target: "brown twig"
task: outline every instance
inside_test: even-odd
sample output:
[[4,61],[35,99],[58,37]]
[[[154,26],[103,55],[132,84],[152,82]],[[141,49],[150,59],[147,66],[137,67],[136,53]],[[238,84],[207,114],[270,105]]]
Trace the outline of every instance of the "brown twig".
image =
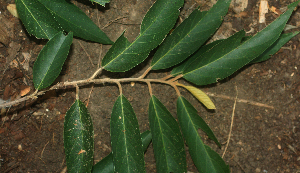
[[148,86],[149,90],[149,93],[152,98],[153,93],[152,95],[152,90],[151,83],[150,82],[146,82]]
[[[237,102],[244,103],[245,103],[256,106],[263,107],[271,109],[274,109],[274,107],[269,105],[253,101],[242,99],[237,99]],[[216,94],[208,92],[205,92],[208,96],[221,98],[231,100],[235,100],[235,98],[229,96]]]
[[90,98],[94,88],[94,84],[93,84],[91,89],[87,100],[86,107],[88,107]]
[[145,78],[145,76],[149,73],[152,68],[152,66],[151,66],[138,78],[141,79]]
[[179,75],[178,75],[175,77],[169,80],[171,82],[173,82],[181,78],[182,77],[184,76],[181,74]]
[[238,93],[237,87],[236,86],[236,90],[237,94],[236,92],[235,102],[234,102],[232,115],[230,129],[227,142],[226,146],[223,153],[222,158],[223,158],[227,150],[230,140],[232,131],[233,123],[235,112],[236,105]]
[[96,71],[89,79],[90,80],[94,79],[98,74],[102,72],[103,68],[98,68]]
[[86,50],[80,42],[79,40],[78,42],[79,44],[84,51],[87,55],[90,61],[90,62],[94,68],[95,65],[94,65],[92,60],[90,56]]
[[41,153],[41,159],[43,157],[43,153],[46,147],[50,141],[48,141],[45,145]]
[[126,18],[128,17],[119,17],[115,19],[110,21],[103,27],[101,28],[103,29],[107,27],[113,23],[121,19]]

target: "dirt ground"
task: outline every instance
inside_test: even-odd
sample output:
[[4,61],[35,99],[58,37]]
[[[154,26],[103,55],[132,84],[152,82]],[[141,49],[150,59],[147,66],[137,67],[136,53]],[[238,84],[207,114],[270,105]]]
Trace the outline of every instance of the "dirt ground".
[[[254,105],[238,102],[236,106],[231,139],[224,158],[233,173],[253,172],[262,173],[288,172],[295,173],[300,172],[300,72],[300,34],[286,44],[279,52],[266,62],[247,66],[225,80],[213,85],[201,87],[206,92],[213,93],[217,96],[211,97],[217,108],[216,112],[208,111],[192,96],[186,90],[180,90],[182,95],[192,103],[212,129],[222,145],[221,150],[201,132],[205,142],[222,155],[224,151],[229,132],[234,103],[234,99],[225,99],[225,97],[235,98],[238,90],[238,98],[271,106],[275,108],[268,108],[258,104]],[[75,100],[75,90],[70,89],[49,92],[35,102],[26,102],[16,106],[1,110],[0,139],[0,172],[6,173],[23,172],[63,172],[66,166],[63,145],[63,125],[65,113]],[[0,46],[0,96],[3,100],[20,98],[20,92],[29,88],[34,91],[32,81],[32,70],[33,64],[39,52],[46,42],[45,40],[38,40],[27,34],[24,27],[19,20],[11,15],[5,7],[9,4],[13,4],[14,0],[0,0],[0,29],[4,29]],[[146,12],[155,0],[112,0],[105,8],[93,4],[86,0],[74,1],[114,42],[125,29],[125,36],[132,42],[138,34],[140,24]],[[106,85],[89,85],[80,88],[80,99],[86,103],[93,120],[95,135],[95,163],[111,152],[110,145],[109,124],[112,107],[119,93],[117,86],[106,83]],[[88,42],[75,38],[73,42],[69,56],[63,68],[61,75],[56,81],[72,81],[87,78],[96,70],[100,61],[111,46]],[[251,36],[261,29],[266,25],[258,23],[258,16],[259,0],[248,0],[247,8],[239,12],[240,4],[236,3],[231,6],[222,26],[213,39],[225,38],[244,28]],[[137,83],[122,84],[124,95],[129,99],[136,113],[142,132],[149,129],[148,118],[148,105],[150,96],[146,85]],[[153,84],[153,92],[176,118],[176,103],[177,97],[175,91],[167,85]],[[202,9],[208,9],[215,2],[200,0],[187,0],[181,11],[179,22],[186,18],[200,4]],[[106,77],[119,78],[140,76],[150,63],[151,57],[130,72],[113,74],[105,71],[98,77]],[[145,155],[147,172],[155,172],[155,161],[151,144]],[[270,0],[269,5],[282,9],[295,0]],[[299,27],[300,15],[300,9],[297,8],[288,24]],[[152,71],[146,78],[158,78],[170,73],[170,70]],[[198,172],[188,155],[188,172]],[[266,16],[268,24],[278,16],[270,11]]]

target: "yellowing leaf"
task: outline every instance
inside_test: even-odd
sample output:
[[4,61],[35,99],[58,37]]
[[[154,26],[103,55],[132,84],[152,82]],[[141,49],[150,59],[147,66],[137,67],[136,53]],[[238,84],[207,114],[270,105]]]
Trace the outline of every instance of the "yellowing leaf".
[[19,18],[19,16],[17,12],[16,5],[17,4],[10,4],[7,6],[7,10],[15,17]]
[[181,86],[188,90],[191,93],[205,106],[208,108],[206,109],[216,109],[215,105],[214,104],[211,100],[204,92],[197,88],[192,86],[188,86],[180,84],[179,86]]

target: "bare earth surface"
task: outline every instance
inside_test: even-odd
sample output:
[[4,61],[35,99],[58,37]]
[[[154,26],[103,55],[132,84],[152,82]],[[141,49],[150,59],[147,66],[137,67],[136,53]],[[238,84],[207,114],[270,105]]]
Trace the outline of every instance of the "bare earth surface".
[[[215,133],[222,146],[221,150],[199,130],[205,142],[222,155],[224,151],[230,128],[234,102],[238,90],[238,98],[275,107],[271,108],[239,102],[236,105],[231,139],[224,158],[233,173],[247,172],[268,173],[283,172],[300,173],[300,66],[300,34],[290,41],[275,55],[269,60],[265,62],[248,66],[238,71],[230,77],[214,85],[202,87],[203,91],[216,94],[211,97],[217,108],[216,112],[208,111],[192,96],[186,90],[180,90],[182,95],[188,99],[196,108]],[[1,110],[0,139],[0,172],[6,173],[23,172],[61,172],[66,168],[63,145],[63,125],[65,113],[75,100],[75,90],[72,88],[48,93],[33,103],[28,102],[9,108]],[[34,92],[32,81],[32,70],[33,64],[39,52],[46,42],[45,40],[38,40],[27,34],[25,29],[21,22],[7,11],[6,6],[15,2],[14,0],[0,0],[0,37],[2,44],[0,44],[0,96],[3,100],[20,98],[20,92],[31,87],[30,93]],[[114,41],[126,30],[125,35],[132,42],[138,34],[141,21],[155,0],[112,0],[105,8],[93,4],[86,0],[72,1],[79,7]],[[93,120],[95,135],[95,163],[111,152],[110,145],[109,124],[112,107],[119,93],[117,86],[110,84],[103,85],[90,85],[81,87],[80,98],[87,105]],[[111,46],[88,42],[76,38],[73,42],[69,56],[57,81],[72,81],[87,78],[97,69],[98,63]],[[231,6],[222,26],[213,39],[225,38],[244,28],[251,36],[267,25],[258,23],[258,14],[259,0],[249,0],[247,8],[240,13],[236,10],[241,6],[236,3]],[[124,94],[132,104],[139,121],[141,131],[149,130],[148,117],[148,105],[150,97],[147,86],[139,83],[122,84]],[[153,94],[157,96],[175,117],[177,96],[174,90],[168,86],[153,83]],[[204,10],[209,9],[214,2],[199,0],[187,0],[181,11],[179,23],[184,19],[199,5]],[[126,77],[139,77],[151,62],[151,57],[139,66],[128,72],[115,74],[104,71],[99,77],[121,78]],[[155,161],[151,144],[145,155],[147,172],[155,172]],[[270,0],[268,4],[282,10],[294,0]],[[299,27],[300,15],[300,10],[296,9],[288,24]],[[169,74],[170,70],[151,72],[146,78],[159,78]],[[187,152],[188,172],[198,172]],[[269,12],[266,16],[267,24],[277,18],[276,14]]]

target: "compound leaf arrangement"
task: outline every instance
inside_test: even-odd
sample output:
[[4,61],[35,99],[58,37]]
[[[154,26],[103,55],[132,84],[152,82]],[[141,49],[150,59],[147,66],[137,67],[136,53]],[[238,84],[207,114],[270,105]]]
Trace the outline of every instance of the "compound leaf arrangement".
[[[86,14],[68,0],[15,0],[19,16],[29,34],[41,39],[49,40],[39,54],[33,68],[33,81],[36,92],[24,99],[31,99],[44,93],[43,89],[51,87],[47,90],[62,89],[68,86],[76,87],[76,101],[70,108],[65,117],[64,128],[64,145],[68,172],[120,172],[137,173],[146,172],[144,157],[144,153],[152,139],[156,164],[157,172],[187,172],[185,145],[188,146],[190,155],[199,172],[206,173],[223,173],[230,172],[229,167],[216,151],[204,144],[198,132],[200,128],[219,147],[222,147],[210,128],[198,114],[196,109],[181,95],[178,87],[183,87],[196,97],[201,103],[209,109],[215,109],[215,106],[208,96],[196,87],[183,85],[178,80],[183,78],[198,86],[212,84],[229,76],[247,64],[260,62],[269,59],[271,55],[277,52],[282,46],[300,32],[282,34],[283,29],[299,1],[290,4],[284,13],[264,29],[253,36],[245,36],[243,29],[226,39],[215,41],[209,44],[205,44],[216,31],[221,24],[228,11],[231,0],[220,0],[208,11],[201,11],[197,7],[180,25],[174,27],[185,0],[157,0],[145,15],[141,24],[139,36],[131,43],[123,34],[114,42],[109,39]],[[110,129],[112,153],[94,165],[93,161],[94,149],[94,136],[92,120],[87,108],[78,98],[79,86],[86,85],[92,83],[114,83],[118,85],[120,94],[115,103],[111,115]],[[100,67],[90,78],[78,81],[57,83],[50,87],[58,76],[67,57],[73,40],[73,36],[102,44],[112,44],[111,48],[104,57]],[[130,103],[122,93],[122,82],[139,82],[147,84],[151,98],[149,102],[149,117],[150,131],[140,132],[136,115]],[[169,111],[152,93],[151,83],[161,83],[172,86],[178,96],[177,105],[177,121]],[[97,77],[102,70],[113,72],[124,72],[130,70],[144,61],[155,47],[156,49],[150,66],[139,78],[126,78],[114,79]],[[171,68],[171,74],[161,79],[149,79],[144,77],[152,70]],[[110,0],[89,0],[104,6]]]

